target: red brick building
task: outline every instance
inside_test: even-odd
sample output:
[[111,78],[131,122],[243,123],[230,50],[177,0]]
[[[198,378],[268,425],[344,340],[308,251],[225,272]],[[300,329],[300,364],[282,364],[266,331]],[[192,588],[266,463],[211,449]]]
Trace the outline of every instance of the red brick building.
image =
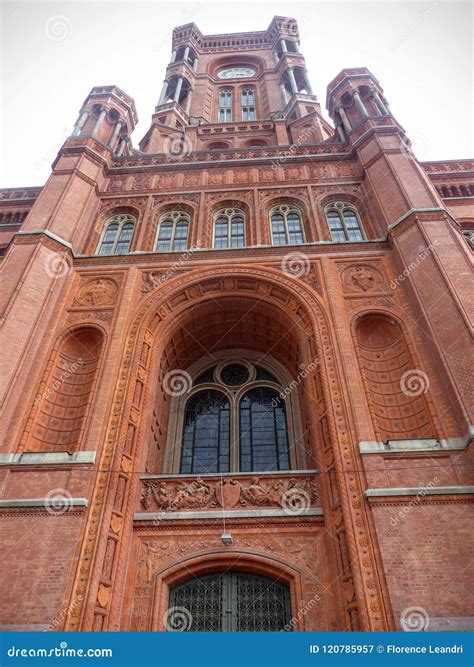
[[472,534],[470,443],[473,435],[472,356],[472,271],[474,167],[472,160],[419,163],[375,76],[365,68],[345,69],[327,87],[327,106],[333,125],[324,120],[306,70],[294,19],[275,17],[266,31],[206,36],[192,23],[173,30],[172,55],[150,128],[136,150],[130,138],[138,118],[133,100],[116,86],[93,87],[44,187],[0,190],[2,308],[1,585],[1,625],[12,629],[127,630],[259,630],[450,629],[468,625],[469,544]]

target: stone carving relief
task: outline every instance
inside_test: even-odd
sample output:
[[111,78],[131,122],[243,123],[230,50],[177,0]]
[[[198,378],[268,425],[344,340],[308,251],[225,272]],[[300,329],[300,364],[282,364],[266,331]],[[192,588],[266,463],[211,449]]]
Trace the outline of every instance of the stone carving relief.
[[207,480],[198,477],[194,480],[143,480],[140,503],[145,510],[175,511],[204,509],[233,508],[289,507],[308,507],[316,504],[319,496],[317,480],[313,477],[293,477],[289,479],[275,478],[268,479],[256,477],[247,480],[230,478]]
[[118,291],[117,283],[113,280],[106,278],[98,278],[86,282],[80,287],[71,305],[73,307],[87,307],[110,306],[115,304]]
[[382,289],[383,283],[383,278],[380,272],[376,269],[370,266],[364,265],[354,265],[343,270],[341,277],[343,285],[345,291],[360,292],[367,293],[365,292],[379,291]]

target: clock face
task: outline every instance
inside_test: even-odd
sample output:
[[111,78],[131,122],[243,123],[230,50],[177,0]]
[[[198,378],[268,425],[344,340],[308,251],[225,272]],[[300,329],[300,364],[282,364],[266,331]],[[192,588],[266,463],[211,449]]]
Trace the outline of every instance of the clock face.
[[254,69],[247,67],[236,67],[234,68],[230,68],[221,70],[217,76],[221,79],[225,79],[244,78],[254,76],[256,72]]

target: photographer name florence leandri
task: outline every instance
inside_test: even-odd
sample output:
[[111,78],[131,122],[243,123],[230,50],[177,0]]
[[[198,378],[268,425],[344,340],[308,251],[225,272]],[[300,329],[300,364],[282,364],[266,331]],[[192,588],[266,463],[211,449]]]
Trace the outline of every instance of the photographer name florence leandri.
[[387,655],[391,653],[396,654],[413,653],[444,654],[463,654],[463,644],[443,645],[412,646],[397,646],[392,644],[387,646],[386,651]]

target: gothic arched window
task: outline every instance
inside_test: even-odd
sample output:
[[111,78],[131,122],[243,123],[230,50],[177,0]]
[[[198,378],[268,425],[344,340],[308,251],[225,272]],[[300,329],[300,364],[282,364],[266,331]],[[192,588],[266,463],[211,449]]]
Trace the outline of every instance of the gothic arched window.
[[191,393],[181,409],[176,410],[182,425],[177,424],[180,441],[179,454],[179,474],[199,474],[237,471],[246,472],[291,470],[290,443],[286,404],[286,400],[282,398],[283,386],[275,376],[264,368],[246,361],[240,362],[225,361],[200,373],[194,381]]
[[223,123],[232,121],[232,110],[233,98],[232,89],[222,89],[219,91],[218,106],[218,122]]
[[116,255],[127,254],[129,250],[133,234],[134,227],[136,221],[134,217],[129,214],[117,214],[108,219],[106,225],[104,233],[98,249],[98,255]]
[[301,212],[296,206],[284,204],[273,208],[270,213],[272,245],[287,245],[300,244],[304,242]]
[[342,202],[334,202],[327,205],[325,209],[326,218],[331,232],[333,242],[357,241],[361,241],[365,239],[357,210],[353,205]]
[[255,120],[255,92],[253,88],[244,88],[241,92],[241,96],[242,118],[243,121],[251,121]]
[[241,247],[245,246],[245,219],[244,214],[240,209],[228,208],[220,210],[215,216],[214,223],[214,239],[213,248],[220,248]]
[[190,219],[188,214],[180,211],[175,211],[165,214],[160,218],[155,246],[155,251],[160,252],[173,252],[186,250],[188,243],[188,238]]

